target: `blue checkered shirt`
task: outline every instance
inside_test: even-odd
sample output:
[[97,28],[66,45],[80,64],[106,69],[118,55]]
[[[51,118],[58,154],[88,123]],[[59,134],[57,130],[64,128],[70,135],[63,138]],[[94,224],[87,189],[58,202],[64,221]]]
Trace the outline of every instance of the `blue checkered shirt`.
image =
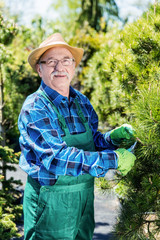
[[29,175],[36,180],[42,185],[53,185],[56,181],[59,175],[69,175],[76,176],[88,173],[95,177],[103,177],[109,169],[117,169],[117,154],[114,152],[115,146],[111,144],[109,133],[103,134],[97,131],[98,125],[98,117],[88,99],[88,98],[78,91],[70,87],[70,99],[68,102],[68,98],[61,95],[47,86],[42,82],[40,88],[46,95],[64,117],[69,130],[71,134],[77,134],[85,132],[85,128],[78,115],[75,103],[75,99],[77,98],[84,115],[87,120],[92,132],[95,145],[96,151],[92,152],[80,150],[73,147],[68,147],[62,139],[64,133],[61,128],[56,114],[51,103],[46,100],[40,93],[36,92],[28,96],[23,105],[18,121],[18,125],[20,133],[20,140],[21,154],[19,164],[22,169]]

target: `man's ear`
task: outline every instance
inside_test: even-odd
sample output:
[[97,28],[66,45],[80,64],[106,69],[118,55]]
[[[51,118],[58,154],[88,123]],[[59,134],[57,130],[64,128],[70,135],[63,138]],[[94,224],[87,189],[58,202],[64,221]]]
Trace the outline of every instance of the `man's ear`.
[[36,64],[36,70],[38,73],[41,78],[42,76],[42,72],[40,64]]

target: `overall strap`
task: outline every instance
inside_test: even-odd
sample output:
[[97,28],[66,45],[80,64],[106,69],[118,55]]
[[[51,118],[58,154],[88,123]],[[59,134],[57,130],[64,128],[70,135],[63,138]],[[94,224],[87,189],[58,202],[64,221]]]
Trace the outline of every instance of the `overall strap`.
[[89,129],[89,125],[86,119],[87,118],[85,118],[79,103],[77,99],[75,99],[75,103],[78,110],[78,115],[80,118],[85,127],[86,131],[87,130]]
[[[58,110],[55,106],[51,101],[41,89],[38,89],[37,92],[41,94],[52,106],[57,115],[60,125],[62,129],[65,133],[66,134],[68,134],[69,130],[67,126],[64,118],[63,115],[60,114]],[[85,118],[79,103],[77,99],[75,99],[75,103],[78,111],[78,115],[80,118],[82,122],[83,123],[86,130],[86,132],[89,128],[90,130],[89,125],[87,121],[86,118]]]
[[57,115],[60,125],[62,129],[65,133],[69,131],[65,131],[68,130],[64,117],[60,114],[58,110],[55,106],[51,101],[41,89],[38,89],[37,92],[41,94],[52,106]]

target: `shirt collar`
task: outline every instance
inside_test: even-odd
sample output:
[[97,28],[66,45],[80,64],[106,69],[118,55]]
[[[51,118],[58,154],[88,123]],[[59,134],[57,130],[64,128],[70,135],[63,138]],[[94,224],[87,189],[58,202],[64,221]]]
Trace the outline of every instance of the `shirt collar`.
[[[43,82],[43,81],[42,79],[40,89],[44,91],[47,96],[53,103],[57,108],[60,104],[62,100],[68,101],[68,98],[63,96],[56,91],[52,89]],[[70,86],[70,91],[69,96],[70,94],[70,100],[75,99],[77,97],[77,93],[76,92],[73,88],[73,87]]]

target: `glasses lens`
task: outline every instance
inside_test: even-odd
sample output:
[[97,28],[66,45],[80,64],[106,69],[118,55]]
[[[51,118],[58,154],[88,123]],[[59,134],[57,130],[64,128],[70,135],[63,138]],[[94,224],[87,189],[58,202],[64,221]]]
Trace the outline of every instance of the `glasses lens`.
[[68,66],[72,64],[72,59],[64,59],[62,60],[61,61],[62,65],[64,66]]
[[47,64],[49,66],[53,67],[57,65],[58,61],[59,60],[53,59],[52,59],[48,61]]

